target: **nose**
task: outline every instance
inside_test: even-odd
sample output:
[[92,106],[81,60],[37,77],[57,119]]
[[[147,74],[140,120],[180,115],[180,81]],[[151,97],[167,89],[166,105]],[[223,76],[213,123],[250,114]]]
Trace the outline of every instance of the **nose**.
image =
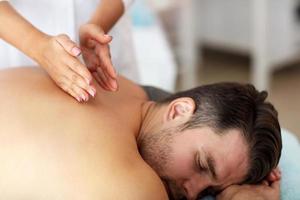
[[199,193],[206,189],[209,185],[209,183],[205,180],[202,178],[198,176],[194,177],[185,181],[183,184],[183,188],[186,194],[186,198],[189,200],[196,200]]

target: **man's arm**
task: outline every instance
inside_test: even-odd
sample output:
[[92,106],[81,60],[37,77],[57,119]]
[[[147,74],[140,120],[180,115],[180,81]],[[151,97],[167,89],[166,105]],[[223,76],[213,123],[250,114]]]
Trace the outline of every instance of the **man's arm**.
[[252,185],[234,185],[230,186],[217,196],[216,200],[279,200],[280,198],[280,181],[278,180],[273,182],[269,185],[268,184]]

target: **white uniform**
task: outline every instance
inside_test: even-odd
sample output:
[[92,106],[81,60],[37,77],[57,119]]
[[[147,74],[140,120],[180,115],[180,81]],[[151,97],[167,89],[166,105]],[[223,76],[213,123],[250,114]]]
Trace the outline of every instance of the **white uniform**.
[[[78,30],[80,25],[88,21],[98,5],[100,0],[10,0],[10,2],[17,11],[36,27],[40,30],[50,35],[56,35],[61,33],[65,33],[73,40],[78,41]],[[110,34],[114,36],[111,45],[112,59],[115,67],[119,73],[134,81],[139,81],[139,74],[137,69],[133,46],[132,37],[131,22],[126,13],[124,15],[115,26]],[[27,57],[21,52],[9,44],[1,40],[0,41],[0,68],[7,67],[11,67],[28,65],[37,65],[31,59]],[[133,0],[123,0],[126,9]],[[26,34],[22,37],[26,38]]]

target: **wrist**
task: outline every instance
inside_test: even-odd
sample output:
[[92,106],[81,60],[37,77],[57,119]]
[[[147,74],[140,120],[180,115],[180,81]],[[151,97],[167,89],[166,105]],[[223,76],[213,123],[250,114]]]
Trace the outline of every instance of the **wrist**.
[[91,19],[84,24],[90,24],[94,25],[98,27],[102,30],[103,30],[104,33],[107,33],[107,31],[103,29],[103,26],[99,20],[95,19]]
[[41,32],[37,30],[36,30],[32,32],[31,32],[30,36],[24,42],[24,48],[27,55],[40,64],[42,59],[42,53],[44,50],[46,45],[49,40],[50,36]]
[[255,195],[247,193],[238,193],[234,195],[231,200],[265,200],[265,198],[259,195]]

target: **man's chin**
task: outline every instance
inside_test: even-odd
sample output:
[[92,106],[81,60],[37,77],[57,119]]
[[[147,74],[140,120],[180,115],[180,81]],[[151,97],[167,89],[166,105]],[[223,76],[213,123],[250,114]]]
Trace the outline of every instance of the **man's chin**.
[[169,181],[163,181],[164,185],[168,195],[169,199],[170,200],[186,200],[186,198],[181,195],[180,196],[179,198],[178,195],[175,195],[173,194],[179,191],[172,191],[172,188],[168,182]]
[[176,200],[173,195],[171,190],[167,182],[165,181],[163,181],[163,183],[167,192],[169,199],[170,200]]

